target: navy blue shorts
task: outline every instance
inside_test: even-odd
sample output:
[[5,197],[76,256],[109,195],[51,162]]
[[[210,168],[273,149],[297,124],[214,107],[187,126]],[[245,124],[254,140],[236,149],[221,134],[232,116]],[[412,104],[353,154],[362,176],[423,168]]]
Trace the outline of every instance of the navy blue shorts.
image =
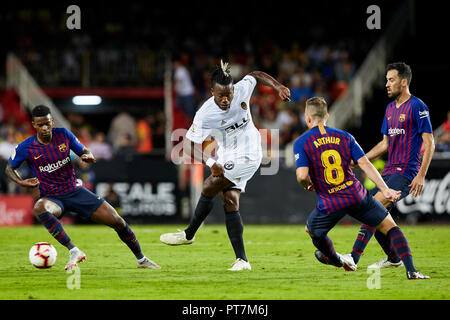
[[377,200],[372,196],[368,194],[362,201],[358,203],[328,214],[328,213],[316,209],[312,211],[308,218],[307,225],[308,230],[319,237],[326,235],[337,223],[340,220],[347,214],[351,216],[359,221],[372,227],[376,227],[385,219],[388,214],[387,209]]
[[[411,187],[409,186],[411,182],[409,178],[404,175],[398,174],[392,174],[390,175],[386,175],[382,177],[388,187],[394,190],[401,191],[401,195],[398,201],[399,201],[409,195],[409,194]],[[376,187],[372,189],[371,189],[369,194],[374,195],[380,190]],[[388,208],[389,210],[392,206]]]
[[44,196],[44,198],[53,202],[60,206],[62,210],[62,216],[67,211],[76,212],[74,213],[80,214],[82,218],[89,219],[91,216],[100,206],[105,200],[82,186],[81,188],[63,195],[55,196]]

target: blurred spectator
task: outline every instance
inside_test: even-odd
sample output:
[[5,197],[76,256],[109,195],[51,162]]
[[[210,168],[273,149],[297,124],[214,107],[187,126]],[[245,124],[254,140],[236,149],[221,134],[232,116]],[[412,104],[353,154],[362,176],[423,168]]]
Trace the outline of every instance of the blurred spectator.
[[443,130],[441,135],[437,137],[436,150],[438,151],[449,152],[450,150],[450,111],[448,111],[447,114],[447,118],[442,125],[442,130]]
[[136,122],[134,118],[128,113],[124,109],[120,113],[113,118],[109,130],[108,135],[108,139],[113,146],[114,150],[124,145],[123,144],[124,141],[128,141],[133,147],[137,141]]
[[165,136],[166,120],[165,115],[163,111],[160,111],[156,113],[155,117],[155,121],[152,127],[153,137],[153,145],[154,149],[164,149],[166,141],[165,140]]
[[276,120],[276,113],[273,109],[269,108],[265,109],[264,118],[261,122],[262,127],[265,129],[270,129],[268,130],[274,129],[278,129],[280,128]]
[[6,140],[0,142],[0,159],[8,160],[10,156],[11,156],[17,145],[16,139],[15,136],[15,130],[10,130],[7,135]]
[[78,131],[77,129],[76,135],[79,140],[82,144],[86,146],[89,145],[92,139],[89,127],[87,125],[83,125]]
[[196,111],[196,107],[194,99],[194,95],[195,91],[189,72],[178,57],[173,61],[174,73],[174,86],[177,97],[176,98],[176,106],[183,111],[186,115],[192,119],[195,115]]
[[291,78],[291,100],[293,101],[297,101],[301,100],[305,98],[308,99],[314,96],[314,93],[311,88],[307,84],[308,79],[302,72],[298,74],[297,74]]
[[139,120],[137,124],[137,135],[138,141],[136,147],[136,152],[143,154],[150,153],[153,149],[153,141],[152,126],[155,122],[155,117],[153,114],[149,114]]
[[0,139],[3,140],[7,140],[8,136],[13,132],[14,136],[16,132],[16,119],[14,115],[8,115],[5,120],[4,125],[3,123],[0,127]]
[[125,134],[120,136],[115,154],[115,158],[121,160],[128,161],[126,162],[131,162],[133,159],[135,154],[135,150],[134,145],[132,142],[131,136],[129,134]]
[[111,159],[113,154],[111,146],[106,142],[105,134],[102,132],[97,132],[94,136],[93,140],[87,145],[87,147],[97,159],[102,159],[109,160]]
[[354,66],[352,62],[350,61],[349,54],[347,51],[343,51],[341,54],[340,60],[335,64],[335,71],[336,81],[344,81],[348,83],[350,82],[352,77],[354,73]]

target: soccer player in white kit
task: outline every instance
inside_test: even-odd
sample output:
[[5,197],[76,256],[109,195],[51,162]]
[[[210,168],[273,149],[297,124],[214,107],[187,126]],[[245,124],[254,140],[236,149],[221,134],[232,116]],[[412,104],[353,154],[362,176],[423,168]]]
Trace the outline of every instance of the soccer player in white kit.
[[[221,61],[221,66],[214,70],[211,77],[211,91],[212,97],[207,100],[197,112],[184,140],[183,148],[185,153],[195,160],[203,163],[211,168],[211,175],[204,181],[202,193],[188,227],[184,231],[162,234],[160,239],[164,244],[172,245],[193,244],[195,233],[212,209],[214,197],[219,193],[223,201],[227,232],[236,257],[229,271],[252,270],[245,253],[243,238],[243,225],[239,210],[239,200],[241,192],[245,192],[245,188],[248,181],[258,169],[261,163],[262,156],[261,137],[252,120],[250,108],[250,98],[257,83],[274,88],[282,100],[290,101],[290,90],[265,72],[257,71],[251,72],[234,85],[230,72],[228,64]],[[202,152],[202,143],[209,137],[213,137],[218,144],[217,157],[209,158]]]

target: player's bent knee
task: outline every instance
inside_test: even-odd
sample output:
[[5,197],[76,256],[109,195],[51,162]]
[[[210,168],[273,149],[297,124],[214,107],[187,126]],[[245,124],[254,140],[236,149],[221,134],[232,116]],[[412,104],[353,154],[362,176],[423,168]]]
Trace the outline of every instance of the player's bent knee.
[[315,233],[310,230],[309,230],[307,226],[305,226],[305,232],[309,234],[311,238],[319,237],[315,234]]
[[45,212],[49,212],[56,216],[60,216],[62,212],[61,208],[59,206],[52,202],[45,199],[39,199],[35,204],[33,208],[33,215],[36,217]]
[[238,211],[239,209],[239,195],[235,195],[235,194],[231,192],[228,192],[224,194],[223,201],[223,206],[226,212]]
[[376,229],[385,235],[387,234],[389,230],[396,226],[397,225],[389,213],[384,220],[376,227]]

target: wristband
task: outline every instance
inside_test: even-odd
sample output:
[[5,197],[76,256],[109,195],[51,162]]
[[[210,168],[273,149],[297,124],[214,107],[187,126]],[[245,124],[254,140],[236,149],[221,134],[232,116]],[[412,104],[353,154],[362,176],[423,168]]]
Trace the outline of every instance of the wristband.
[[207,159],[207,160],[205,164],[209,167],[211,168],[216,162],[217,161],[212,158],[211,158]]

